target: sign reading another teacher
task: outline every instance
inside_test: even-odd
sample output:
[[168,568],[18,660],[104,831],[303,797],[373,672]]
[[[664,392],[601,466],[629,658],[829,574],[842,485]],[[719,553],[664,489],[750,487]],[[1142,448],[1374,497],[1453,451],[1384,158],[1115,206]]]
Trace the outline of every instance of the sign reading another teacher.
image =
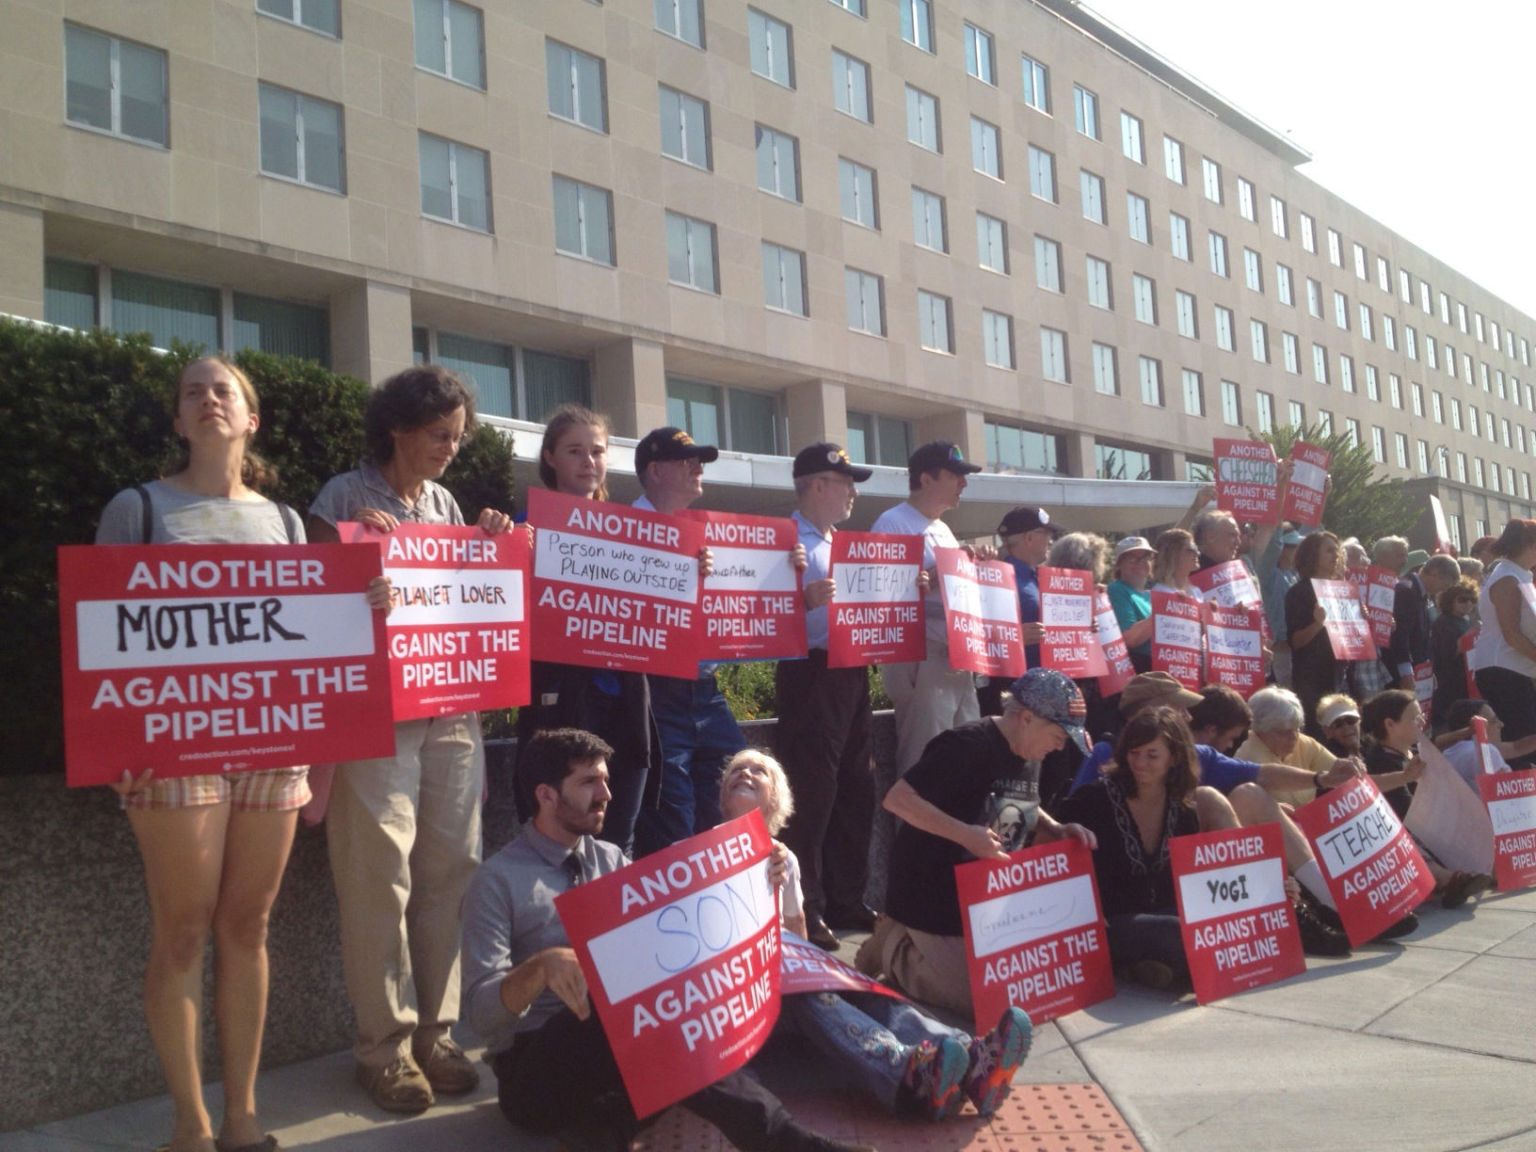
[[578,498],[534,488],[528,495],[528,524],[536,530],[532,619],[533,647],[546,658],[573,665],[639,671],[686,679],[698,676],[699,553],[704,545],[704,527],[699,523],[620,505]]
[[951,666],[958,670],[1015,679],[1025,671],[1025,655],[1015,574],[1011,566],[1002,561],[973,561],[962,548],[938,547],[933,551],[946,618]]
[[492,708],[516,707],[530,702],[530,678],[528,646],[527,537],[520,531],[489,536],[477,526],[401,524],[387,535],[352,521],[337,525],[342,542],[379,545],[392,587],[392,610],[387,621],[394,719],[400,721]]
[[137,774],[150,767],[161,779],[392,755],[395,748],[383,614],[368,607],[365,589],[381,569],[378,551],[330,544],[289,546],[251,545],[69,546],[58,549],[67,784],[77,786],[116,782],[125,769]]
[[807,647],[801,575],[790,556],[799,538],[793,520],[687,509],[678,515],[702,523],[713,560],[713,571],[705,578],[701,602],[703,636],[696,656],[702,661],[754,660],[805,657]]
[[754,811],[557,896],[555,906],[580,965],[636,1114],[642,1119],[698,1091],[745,1064],[763,1047],[778,1016],[781,972],[778,900],[769,877],[770,840],[761,813]]
[[828,606],[828,667],[833,668],[922,660],[926,653],[924,607],[917,585],[923,557],[923,539],[918,536],[839,531],[833,534],[828,567],[837,591]]

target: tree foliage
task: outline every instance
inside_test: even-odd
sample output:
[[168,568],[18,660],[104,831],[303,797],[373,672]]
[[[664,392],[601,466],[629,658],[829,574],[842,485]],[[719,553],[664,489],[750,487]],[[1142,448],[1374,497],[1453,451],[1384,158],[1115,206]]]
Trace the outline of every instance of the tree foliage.
[[1303,427],[1285,426],[1266,434],[1249,431],[1252,438],[1270,443],[1281,461],[1288,458],[1294,443],[1299,440],[1332,452],[1331,470],[1332,486],[1323,514],[1323,527],[1344,539],[1355,537],[1364,543],[1389,535],[1405,535],[1413,528],[1418,516],[1411,494],[1404,488],[1402,481],[1381,476],[1370,449],[1364,443],[1354,443],[1347,433],[1327,434],[1320,423]]

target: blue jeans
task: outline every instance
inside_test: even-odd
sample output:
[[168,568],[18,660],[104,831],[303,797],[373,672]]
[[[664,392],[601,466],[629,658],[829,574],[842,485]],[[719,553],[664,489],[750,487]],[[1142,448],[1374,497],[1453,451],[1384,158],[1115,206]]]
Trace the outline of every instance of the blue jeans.
[[692,680],[649,675],[651,711],[661,739],[662,755],[659,808],[641,810],[636,829],[636,855],[645,855],[715,826],[722,821],[719,797],[721,775],[726,761],[747,745],[712,672]]
[[1112,961],[1118,969],[1143,960],[1152,960],[1167,964],[1177,975],[1188,979],[1188,969],[1179,920],[1175,911],[1163,913],[1137,913],[1107,916],[1108,940]]
[[780,1022],[806,1038],[838,1066],[852,1074],[859,1085],[885,1107],[893,1112],[910,1049],[925,1040],[937,1042],[951,1036],[968,1045],[971,1037],[931,1017],[909,1003],[877,993],[820,993],[789,994],[782,998]]

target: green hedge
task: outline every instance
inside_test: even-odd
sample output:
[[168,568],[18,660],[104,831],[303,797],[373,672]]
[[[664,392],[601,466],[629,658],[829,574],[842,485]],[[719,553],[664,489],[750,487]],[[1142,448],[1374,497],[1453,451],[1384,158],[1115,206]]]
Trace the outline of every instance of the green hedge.
[[[170,406],[176,373],[199,349],[179,347],[166,356],[153,351],[146,336],[122,337],[109,332],[74,333],[0,320],[0,453],[19,503],[0,549],[0,606],[6,625],[0,636],[0,679],[10,694],[12,753],[0,763],[0,774],[62,771],[63,755],[55,549],[59,545],[91,542],[102,507],[117,491],[153,478],[174,465],[179,453],[171,431]],[[326,479],[355,467],[363,449],[361,418],[369,387],[363,380],[330,372],[313,362],[243,352],[235,358],[253,381],[260,396],[263,422],[255,447],[279,472],[278,485],[266,494],[304,512]],[[471,518],[486,505],[512,511],[512,458],[506,441],[483,425],[443,480]]]

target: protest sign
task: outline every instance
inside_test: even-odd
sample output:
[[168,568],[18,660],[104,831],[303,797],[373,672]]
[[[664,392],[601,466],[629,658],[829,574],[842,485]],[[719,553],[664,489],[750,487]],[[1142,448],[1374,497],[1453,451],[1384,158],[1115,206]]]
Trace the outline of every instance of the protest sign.
[[1414,665],[1414,693],[1426,721],[1431,720],[1432,702],[1437,684],[1432,661],[1423,661]]
[[1253,609],[1263,640],[1268,641],[1269,629],[1260,590],[1253,576],[1242,561],[1234,560],[1196,571],[1191,577],[1191,583],[1201,591],[1206,602],[1214,601],[1226,607],[1243,606]]
[[933,550],[945,615],[951,668],[1012,680],[1023,674],[1026,664],[1016,580],[1012,567],[1004,561],[973,561],[963,549],[940,547]]
[[1419,753],[1426,766],[1415,784],[1411,803],[1403,818],[1404,825],[1419,844],[1427,847],[1447,870],[1491,875],[1494,868],[1494,838],[1488,812],[1474,784],[1470,786],[1431,740],[1420,740]]
[[1489,740],[1487,730],[1487,720],[1479,715],[1470,718],[1477,754],[1477,762],[1481,773],[1492,774],[1505,770],[1506,766]]
[[1280,518],[1304,526],[1321,526],[1325,497],[1325,492],[1332,455],[1328,450],[1298,440],[1292,444],[1291,455],[1292,469]]
[[1352,568],[1346,571],[1347,580],[1355,586],[1365,617],[1369,623],[1373,640],[1379,648],[1384,648],[1390,643],[1395,624],[1395,593],[1398,577],[1392,570],[1374,565],[1364,568]]
[[916,536],[839,531],[833,534],[828,568],[836,587],[835,598],[828,604],[828,668],[835,668],[922,660],[926,653],[924,605],[916,584],[923,559],[923,539]]
[[700,661],[733,661],[805,657],[807,649],[801,572],[797,570],[790,555],[798,540],[798,531],[791,519],[685,510],[678,515],[704,524],[706,544],[712,551],[713,571],[704,579],[700,606],[704,631],[696,653]]
[[382,550],[384,571],[392,583],[392,610],[387,620],[393,716],[398,721],[527,704],[530,698],[527,583],[529,548],[521,531],[489,536],[480,527],[405,523],[386,534],[346,520],[336,526],[343,542],[373,544]]
[[874,993],[900,1000],[905,998],[894,989],[867,976],[827,952],[790,932],[781,930],[781,996],[820,992],[843,993]]
[[697,678],[699,656],[699,552],[704,545],[704,527],[700,523],[615,504],[573,497],[536,487],[528,492],[528,524],[536,530],[532,590],[532,642],[535,650],[564,664],[645,672],[687,679]]
[[1152,670],[1170,673],[1189,689],[1197,692],[1203,685],[1203,607],[1200,601],[1192,597],[1166,589],[1154,588],[1151,593],[1153,612]]
[[1264,657],[1262,648],[1261,615],[1248,606],[1226,607],[1213,601],[1206,601],[1207,679],[1231,687],[1246,699],[1265,685]]
[[382,571],[378,549],[329,544],[289,546],[253,545],[66,546],[58,551],[67,784],[71,787],[116,782],[123,772],[152,768],[159,779],[394,755],[384,614],[367,606],[366,587]]
[[1475,669],[1473,663],[1472,652],[1480,633],[1480,627],[1471,629],[1461,637],[1457,644],[1463,663],[1466,667],[1466,699],[1483,699],[1476,684]]
[[1536,769],[1516,772],[1480,775],[1478,781],[1480,793],[1487,807],[1494,834],[1494,872],[1500,891],[1506,891],[1536,885]]
[[1294,818],[1310,841],[1351,944],[1357,946],[1369,941],[1404,917],[1433,892],[1434,881],[1425,862],[1393,810],[1370,777],[1362,777],[1327,792],[1295,811]]
[[981,860],[955,866],[955,879],[961,908],[977,1034],[988,1031],[1008,1006],[1022,1007],[1038,1025],[1115,995],[1111,962],[1090,851],[1078,841],[1069,839],[1015,852],[1005,860]]
[[1105,675],[1107,667],[1103,650],[1099,642],[1094,614],[1095,586],[1091,572],[1045,566],[1039,568],[1037,574],[1040,599],[1040,622],[1045,631],[1040,646],[1041,666],[1056,669],[1074,680]]
[[1213,451],[1218,508],[1233,513],[1238,520],[1264,524],[1276,523],[1278,508],[1278,463],[1273,448],[1267,442],[1217,438],[1213,442]]
[[1186,957],[1197,999],[1202,1005],[1250,988],[1279,981],[1306,970],[1295,914],[1286,895],[1281,827],[1273,823],[1172,838],[1169,845]]
[[780,967],[777,896],[769,878],[770,841],[761,813],[755,811],[672,845],[618,871],[577,886],[556,897],[555,906],[581,968],[637,1117],[647,1117],[745,1065],[765,1044],[779,1013]]
[[1311,582],[1318,604],[1324,609],[1326,616],[1325,626],[1335,658],[1342,661],[1364,660],[1376,657],[1377,649],[1355,587],[1350,582],[1312,578]]
[[1101,696],[1107,698],[1120,693],[1135,675],[1135,669],[1112,605],[1106,593],[1098,591],[1095,598],[1095,623],[1098,639],[1106,660],[1106,673],[1098,678],[1098,686]]

